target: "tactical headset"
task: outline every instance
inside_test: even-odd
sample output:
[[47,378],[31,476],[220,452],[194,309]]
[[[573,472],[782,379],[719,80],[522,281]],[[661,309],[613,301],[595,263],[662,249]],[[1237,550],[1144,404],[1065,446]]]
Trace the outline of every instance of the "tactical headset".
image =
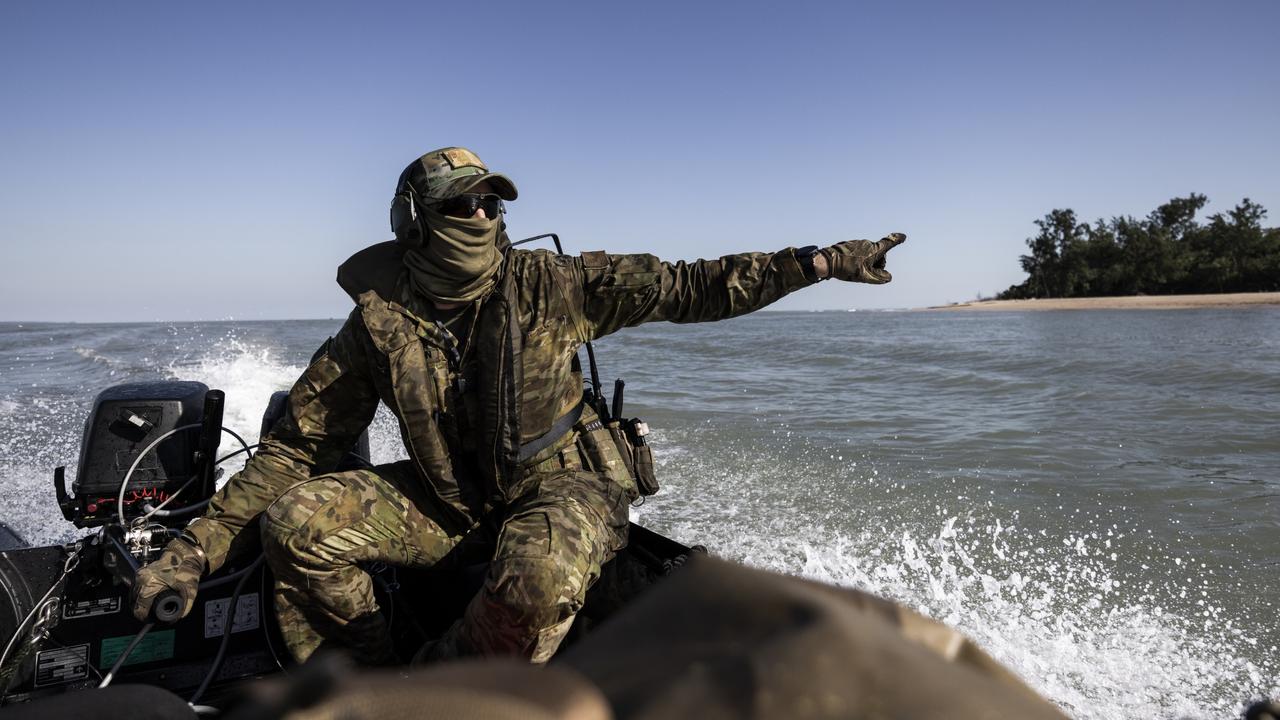
[[419,215],[417,211],[418,196],[416,190],[409,181],[410,174],[417,166],[416,162],[405,168],[398,180],[395,193],[390,208],[390,224],[396,239],[402,241],[420,238],[423,234],[419,222]]

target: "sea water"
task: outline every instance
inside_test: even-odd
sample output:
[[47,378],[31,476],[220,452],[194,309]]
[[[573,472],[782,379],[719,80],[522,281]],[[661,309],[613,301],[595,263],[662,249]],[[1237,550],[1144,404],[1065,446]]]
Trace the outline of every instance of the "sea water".
[[[763,313],[711,325],[651,325],[624,331],[597,343],[603,379],[626,378],[626,414],[649,421],[663,490],[632,512],[642,524],[735,561],[879,593],[959,628],[1075,718],[1230,717],[1249,699],[1280,691],[1280,307],[1167,311]],[[339,320],[170,324],[0,324],[0,518],[35,544],[77,537],[55,508],[51,468],[76,463],[84,420],[97,391],[116,383],[175,378],[201,381],[227,392],[226,425],[253,441],[270,392],[288,387]],[[381,410],[370,432],[375,462],[405,457],[394,422]]]

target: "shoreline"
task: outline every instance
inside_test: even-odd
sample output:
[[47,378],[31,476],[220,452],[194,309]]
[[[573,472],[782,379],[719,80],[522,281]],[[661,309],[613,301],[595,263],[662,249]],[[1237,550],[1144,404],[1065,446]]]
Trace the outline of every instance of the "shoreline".
[[1280,305],[1280,292],[1262,292],[1258,293],[1238,293],[1150,296],[1129,296],[1037,299],[1021,300],[984,300],[921,308],[916,309],[922,311],[1012,311],[1037,310],[1119,310],[1144,309],[1157,310],[1259,306],[1266,305]]

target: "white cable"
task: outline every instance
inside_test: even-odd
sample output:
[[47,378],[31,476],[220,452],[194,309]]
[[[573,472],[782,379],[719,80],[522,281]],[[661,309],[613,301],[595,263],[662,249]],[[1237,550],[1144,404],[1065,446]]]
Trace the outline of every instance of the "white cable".
[[117,507],[120,527],[124,528],[128,527],[124,512],[124,499],[128,483],[133,473],[143,458],[162,441],[179,432],[202,427],[202,423],[193,423],[170,430],[152,442],[138,454],[126,473],[121,483],[117,500]]
[[[124,514],[124,499],[130,478],[143,458],[162,441],[179,432],[190,429],[203,427],[203,423],[193,423],[170,430],[153,441],[139,453],[123,477],[117,499],[117,506],[119,520],[122,527],[128,527]],[[147,519],[157,510],[162,508],[186,488],[192,482],[190,480],[176,492],[145,516],[143,520]],[[220,427],[221,431],[228,433],[241,443],[244,452],[247,452],[248,445],[241,436],[228,428]]]
[[152,506],[148,503],[143,503],[143,509],[147,512],[142,516],[134,521],[137,523],[145,523],[155,514],[163,509],[166,505],[177,497],[194,482],[200,477],[198,475],[192,477],[177,490],[157,506]]

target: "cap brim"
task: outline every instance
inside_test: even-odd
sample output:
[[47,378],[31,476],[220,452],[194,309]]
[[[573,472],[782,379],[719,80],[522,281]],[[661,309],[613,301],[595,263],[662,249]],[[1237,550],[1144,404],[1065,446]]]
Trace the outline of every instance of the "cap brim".
[[484,173],[469,176],[455,180],[447,186],[446,196],[450,196],[471,191],[474,187],[482,182],[488,182],[495,193],[505,201],[513,201],[517,199],[518,192],[513,182],[504,175],[496,173]]

